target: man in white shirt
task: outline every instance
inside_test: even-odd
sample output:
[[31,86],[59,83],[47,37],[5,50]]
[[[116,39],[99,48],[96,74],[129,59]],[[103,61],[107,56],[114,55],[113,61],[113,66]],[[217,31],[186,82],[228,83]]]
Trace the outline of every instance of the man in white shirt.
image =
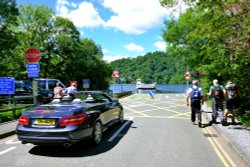
[[75,98],[77,94],[77,92],[76,83],[72,83],[70,87],[67,88],[67,91],[68,95],[72,97],[73,98]]
[[200,128],[202,124],[201,111],[201,104],[203,104],[204,103],[203,94],[201,87],[198,87],[199,83],[199,81],[197,80],[193,80],[192,85],[193,83],[192,87],[191,87],[187,90],[187,94],[186,98],[187,106],[191,106],[191,120],[193,125],[195,124],[196,116],[197,113],[198,121],[198,125]]

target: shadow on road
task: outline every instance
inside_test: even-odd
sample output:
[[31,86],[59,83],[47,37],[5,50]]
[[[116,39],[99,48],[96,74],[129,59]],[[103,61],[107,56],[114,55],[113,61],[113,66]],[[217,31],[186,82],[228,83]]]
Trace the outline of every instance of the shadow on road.
[[83,141],[71,146],[72,147],[56,146],[36,146],[32,148],[29,152],[30,154],[42,156],[53,157],[81,157],[92,156],[100,154],[106,152],[110,150],[118,144],[120,140],[124,137],[129,130],[129,129],[135,127],[132,127],[133,121],[125,120],[123,124],[129,121],[129,122],[126,126],[112,142],[107,141],[122,125],[115,125],[111,127],[106,131],[104,132],[103,136],[103,140],[101,144],[97,146],[94,146],[91,142],[91,141],[87,139]]

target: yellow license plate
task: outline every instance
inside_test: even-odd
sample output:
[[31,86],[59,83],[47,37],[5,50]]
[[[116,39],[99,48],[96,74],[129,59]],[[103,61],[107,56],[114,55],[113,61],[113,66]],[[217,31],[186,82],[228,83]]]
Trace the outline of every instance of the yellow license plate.
[[38,125],[55,125],[55,119],[36,119],[35,124]]

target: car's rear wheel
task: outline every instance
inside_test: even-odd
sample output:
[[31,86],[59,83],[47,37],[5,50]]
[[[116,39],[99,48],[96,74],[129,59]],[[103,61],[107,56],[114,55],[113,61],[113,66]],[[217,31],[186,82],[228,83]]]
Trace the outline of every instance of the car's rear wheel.
[[93,131],[93,143],[96,145],[100,144],[102,140],[102,136],[103,130],[102,125],[100,121],[98,121],[94,124]]

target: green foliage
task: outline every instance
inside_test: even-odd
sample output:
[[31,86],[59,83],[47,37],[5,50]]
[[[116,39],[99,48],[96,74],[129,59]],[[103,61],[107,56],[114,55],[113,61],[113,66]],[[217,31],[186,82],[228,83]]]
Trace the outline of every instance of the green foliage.
[[[24,54],[27,49],[33,47],[37,48],[40,52],[41,58],[39,62],[40,66],[39,78],[58,78],[67,85],[69,85],[70,81],[78,81],[79,85],[79,90],[82,89],[82,79],[87,78],[91,79],[91,89],[107,89],[111,72],[111,67],[101,59],[103,56],[101,47],[90,39],[80,39],[80,33],[72,22],[68,19],[56,16],[52,9],[44,6],[24,6],[20,5],[19,10],[20,16],[13,12],[12,12],[15,19],[10,33],[16,34],[15,42],[10,54],[4,54],[0,54],[0,65],[1,69],[6,69],[0,71],[0,76],[6,76],[13,77],[17,80],[30,80],[27,77],[26,65],[27,63],[24,58]],[[15,3],[9,3],[10,8],[15,9]],[[5,35],[2,39],[8,40],[8,34]],[[11,0],[4,0],[6,6]],[[6,14],[14,10],[6,10]],[[5,10],[1,5],[1,12]],[[1,13],[1,15],[6,16]],[[1,47],[5,45],[0,45]]]
[[[12,50],[18,45],[18,41],[16,35],[18,34],[13,29],[17,24],[17,16],[19,15],[15,0],[1,0],[0,3],[0,70],[5,69],[6,63],[5,59],[9,59],[8,57],[12,55]],[[4,76],[2,75],[0,75],[0,76]]]
[[1,112],[0,115],[0,123],[3,122],[10,121],[16,119],[18,119],[24,111],[28,110],[29,109],[33,107],[28,107],[20,108],[15,110],[15,115],[12,109],[11,111],[12,108],[13,109],[21,106],[15,105],[17,106],[8,105],[1,108],[2,109],[10,109],[10,110],[10,111],[5,112]]
[[240,121],[245,125],[248,127],[250,127],[250,111],[247,112],[243,115],[240,117]]
[[170,56],[163,52],[155,52],[153,53],[147,53],[146,55],[137,57],[138,58],[132,58],[122,59],[111,62],[112,69],[114,70],[118,70],[120,74],[121,77],[125,78],[125,83],[135,83],[138,78],[142,79],[142,81],[146,83],[150,83],[155,82],[159,84],[181,84],[185,83],[184,75],[186,67],[182,65],[183,59],[175,59],[174,57]]
[[[212,80],[216,78],[219,79],[220,83],[224,85],[228,79],[233,80],[239,85],[241,92],[241,110],[248,110],[250,105],[250,95],[249,91],[250,73],[249,75],[250,67],[250,37],[249,33],[250,25],[250,3],[246,0],[237,1],[239,0],[211,1],[201,0],[181,15],[178,21],[174,20],[167,21],[163,37],[168,44],[167,52],[169,56],[172,56],[176,58],[182,58],[184,60],[184,64],[187,65],[192,73],[195,71],[200,71],[202,75],[201,82],[205,92],[207,92],[208,88],[212,84]],[[174,5],[174,1],[163,0],[161,5]],[[186,0],[186,2],[191,2],[194,0]]]

